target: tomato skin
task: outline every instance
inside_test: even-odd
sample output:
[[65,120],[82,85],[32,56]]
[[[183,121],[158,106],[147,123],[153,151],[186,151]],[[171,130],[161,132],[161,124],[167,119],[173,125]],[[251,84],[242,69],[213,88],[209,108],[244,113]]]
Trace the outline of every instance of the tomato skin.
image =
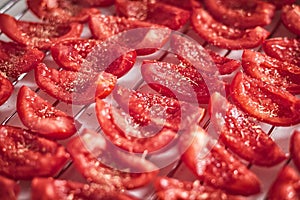
[[212,16],[206,11],[202,8],[197,8],[193,10],[191,19],[191,23],[194,29],[199,35],[202,38],[206,41],[218,47],[232,50],[239,49],[244,49],[253,48],[259,46],[269,35],[268,31],[260,27],[256,27],[252,29],[240,30],[241,29],[232,28],[214,20]]
[[[120,155],[116,151],[115,147],[109,147],[107,143],[104,138],[97,133],[89,130],[84,130],[82,135],[74,138],[67,144],[67,148],[71,155],[75,165],[78,170],[88,181],[106,186],[111,189],[125,189],[123,188],[131,189],[140,187],[145,185],[151,182],[156,176],[158,172],[158,168],[150,162],[146,160],[139,157],[131,157],[128,154]],[[100,161],[106,152],[110,152],[111,156],[113,156],[108,158],[114,160],[108,160],[109,164],[113,164],[113,162],[122,162],[126,163],[127,169],[130,165],[130,170],[141,170],[145,173],[137,172],[132,173],[118,170],[105,165],[105,164]],[[96,149],[92,149],[88,146],[94,144],[101,144],[101,146],[97,146]]]
[[15,78],[21,74],[29,71],[35,67],[35,65],[43,60],[45,55],[43,52],[38,50],[39,49],[25,47],[21,45],[17,44],[13,42],[8,42],[0,41],[0,71],[9,77]]
[[283,161],[286,157],[286,156],[279,146],[253,121],[244,113],[235,106],[227,101],[227,99],[218,93],[214,93],[211,98],[210,107],[211,115],[211,121],[219,134],[219,138],[224,144],[227,147],[233,152],[242,158],[256,165],[265,166],[273,166]]
[[243,1],[231,0],[227,1],[209,0],[204,0],[205,5],[207,9],[214,18],[226,25],[235,27],[243,29],[250,28],[254,28],[257,26],[264,26],[270,24],[276,7],[269,3],[261,1]]
[[[127,121],[131,117],[123,113],[110,105],[99,99],[96,99],[96,108],[97,118],[102,129],[104,133],[109,139],[112,143],[121,148],[130,152],[140,153],[147,152],[151,152],[159,150],[168,144],[176,137],[177,133],[167,128],[162,128],[161,130],[157,130],[154,135],[142,135],[147,134],[149,130],[144,130],[142,126],[135,126],[139,124],[127,124],[126,127],[119,127],[123,124],[119,122],[125,117]],[[154,131],[160,127],[153,126],[151,131]],[[135,135],[137,130],[141,135]],[[116,116],[120,114],[122,116]]]
[[59,144],[55,142],[35,135],[23,129],[17,127],[9,126],[5,126],[1,125],[0,128],[1,141],[0,146],[1,146],[0,161],[0,173],[10,178],[17,179],[27,180],[37,176],[53,176],[57,174],[67,162],[70,156],[66,151],[64,147]]
[[14,181],[5,177],[1,176],[0,177],[0,195],[2,200],[15,200],[19,199],[17,198],[20,191],[20,188],[18,184]]
[[155,187],[157,196],[162,200],[175,200],[179,199],[186,200],[194,199],[196,196],[198,200],[214,199],[231,200],[240,200],[244,199],[243,197],[230,195],[226,194],[224,191],[210,187],[211,186],[201,185],[199,181],[190,182],[177,180],[177,179],[165,177],[158,177],[155,182]]
[[55,108],[50,104],[39,96],[29,88],[25,86],[22,86],[19,91],[17,99],[17,111],[20,118],[24,125],[32,131],[37,133],[47,138],[52,139],[65,139],[75,134],[77,130],[75,126],[75,122],[73,117],[69,116],[65,113]]
[[120,192],[105,190],[105,186],[94,184],[85,184],[77,182],[66,180],[57,179],[49,178],[34,178],[31,184],[31,190],[32,200],[62,200],[69,199],[71,196],[73,200],[79,199],[83,199],[104,200],[108,199],[125,200],[132,200],[134,199]]
[[299,187],[300,177],[298,173],[292,168],[288,166],[284,166],[278,174],[276,179],[269,190],[268,195],[268,199],[273,200],[281,199],[290,200],[297,200],[299,197],[300,188]]
[[286,5],[282,8],[282,12],[281,19],[283,23],[286,27],[288,29],[292,32],[298,35],[300,35],[300,25],[299,21],[300,17],[300,6],[296,4],[292,4],[294,5]]
[[81,33],[83,29],[83,25],[78,23],[62,24],[57,24],[39,23],[24,21],[18,21],[10,15],[4,14],[0,14],[0,27],[1,31],[14,41],[20,44],[38,48],[44,50],[48,50],[53,43],[57,41],[62,39],[75,37],[80,37]]
[[300,132],[299,130],[295,130],[292,135],[291,139],[290,140],[290,150],[291,156],[293,160],[293,161],[298,169],[299,171],[300,169],[300,152],[299,154],[300,150],[299,148],[300,140]]
[[[197,127],[193,134],[194,134],[194,140],[182,156],[182,159],[184,162],[198,178],[201,181],[216,188],[221,189],[230,194],[247,196],[255,194],[260,192],[260,183],[258,177],[252,172],[233,155],[225,149],[225,147],[218,143],[212,144],[205,131],[201,127]],[[207,143],[207,139],[209,140]]]
[[264,42],[262,46],[264,51],[268,56],[273,57],[277,59],[282,61],[286,61],[299,67],[300,67],[300,40],[296,39],[284,38],[272,38],[265,41]]
[[57,23],[83,22],[86,22],[89,18],[90,15],[95,14],[99,14],[100,12],[98,9],[94,8],[89,8],[85,6],[82,4],[75,2],[71,0],[63,0],[65,1],[57,0],[27,0],[27,3],[28,7],[34,14],[40,18],[45,21]]
[[244,50],[242,57],[242,66],[245,73],[250,76],[257,79],[267,83],[281,88],[290,92],[294,94],[300,94],[300,69],[299,67],[289,63],[280,61],[261,53],[248,50]]
[[138,1],[126,0],[116,0],[116,13],[127,18],[135,18],[142,21],[146,21],[151,23],[165,26],[173,30],[177,30],[183,26],[189,19],[190,15],[189,11],[170,5],[160,2],[154,2],[156,3]]
[[0,106],[6,102],[11,95],[14,89],[14,88],[10,81],[0,73]]
[[251,78],[240,72],[234,77],[230,87],[231,89],[231,96],[236,105],[251,116],[255,117],[263,122],[269,123],[273,125],[280,126],[290,126],[296,124],[300,122],[299,107],[299,99],[298,99],[290,93],[270,84],[264,83],[259,80]]

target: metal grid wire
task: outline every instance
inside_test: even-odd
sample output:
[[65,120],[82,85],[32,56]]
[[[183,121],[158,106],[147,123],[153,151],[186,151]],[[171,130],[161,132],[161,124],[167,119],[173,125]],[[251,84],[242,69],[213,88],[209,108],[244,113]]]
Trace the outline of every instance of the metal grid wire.
[[[3,125],[11,125],[23,127],[18,117],[15,106],[17,93],[19,89],[22,85],[26,85],[36,92],[43,98],[61,110],[73,116],[87,128],[100,130],[94,111],[94,105],[86,106],[73,106],[57,100],[51,97],[38,88],[39,87],[35,84],[33,72],[24,74],[12,81],[15,88],[13,94],[5,104],[0,107],[0,123]],[[289,158],[285,163],[282,163],[273,167],[261,167],[248,164],[249,169],[255,173],[260,179],[262,183],[262,192],[257,195],[249,197],[249,199],[264,199],[267,191],[274,180],[279,170],[286,164],[293,165]],[[18,19],[33,21],[39,21],[28,9],[25,0],[2,0],[0,3],[0,13],[5,13],[13,16]],[[287,154],[289,150],[289,139],[293,130],[300,127],[300,125],[289,127],[276,127],[261,123],[262,128],[270,135],[283,150]],[[181,31],[200,43],[204,47],[212,50],[224,56],[235,59],[240,60],[242,51],[230,51],[212,46],[208,44],[198,37],[196,33],[187,24]],[[141,62],[144,58],[138,58],[137,62],[131,71],[125,76],[118,80],[119,84],[125,84],[128,88],[139,89],[143,83],[139,69]],[[187,180],[195,180],[194,175],[179,161],[161,170],[160,174],[182,179]],[[288,31],[280,22],[280,12],[277,11],[272,23],[265,28],[272,33],[269,37],[286,37],[295,38],[296,36]],[[81,181],[85,180],[79,174],[70,162],[57,176],[57,178],[66,179],[77,181]],[[151,186],[131,191],[132,194],[143,199],[157,199]],[[19,199],[30,200],[30,181],[20,181],[21,189],[21,193]],[[44,61],[50,66],[56,66],[50,55],[48,53]],[[206,116],[201,125],[206,129],[210,128],[208,116]],[[111,6],[110,8],[100,9],[106,14],[114,14],[114,10]],[[168,60],[168,54],[161,53],[160,60],[164,61]],[[7,37],[0,32],[0,40],[9,41]],[[86,28],[82,36],[89,37],[89,32]],[[223,76],[230,79],[233,75]],[[61,141],[62,144],[66,144],[67,141]],[[257,51],[261,51],[261,48],[256,48]],[[149,55],[146,59],[152,59]]]

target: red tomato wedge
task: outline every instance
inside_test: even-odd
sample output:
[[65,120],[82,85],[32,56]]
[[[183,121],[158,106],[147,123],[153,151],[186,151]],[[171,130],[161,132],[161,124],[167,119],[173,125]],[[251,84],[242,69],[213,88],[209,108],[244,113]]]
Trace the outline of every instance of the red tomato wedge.
[[284,166],[277,176],[277,178],[269,190],[268,195],[268,199],[271,200],[283,199],[288,200],[295,200],[299,198],[300,186],[300,177],[298,173],[292,168],[288,166]]
[[287,92],[275,86],[268,84],[256,79],[251,78],[241,73],[237,73],[231,84],[231,96],[235,103],[245,112],[254,117],[255,117],[263,122],[269,123],[273,125],[280,126],[289,126],[300,122],[300,115],[299,110],[300,108],[299,99]]
[[221,56],[214,52],[208,49],[205,49],[199,44],[197,42],[177,34],[172,34],[171,39],[171,46],[172,52],[176,54],[179,59],[185,64],[194,66],[194,67],[202,72],[216,73],[217,68],[221,75],[229,74],[236,70],[240,65],[238,61],[225,57]]
[[141,153],[145,152],[150,153],[161,149],[165,146],[169,144],[178,134],[172,130],[168,128],[164,128],[158,127],[154,125],[148,125],[144,127],[134,122],[128,114],[110,105],[99,99],[96,99],[96,111],[98,120],[102,130],[105,134],[108,139],[114,144],[119,147],[130,152]]
[[14,181],[10,179],[6,178],[2,176],[0,176],[0,193],[1,199],[6,200],[17,200],[19,195],[20,189],[19,185]]
[[157,196],[162,200],[178,200],[176,199],[186,200],[195,199],[196,196],[198,200],[214,199],[231,200],[241,200],[245,198],[238,196],[230,195],[221,190],[208,186],[204,185],[201,185],[200,181],[189,182],[187,181],[181,181],[177,179],[165,177],[159,177],[155,182],[155,187]]
[[[105,70],[107,72],[111,73],[119,78],[128,72],[133,66],[135,62],[136,58],[136,51],[130,51],[124,55],[122,55],[122,51],[120,51],[120,47],[117,45],[113,46],[111,45],[110,49],[103,49],[102,55],[99,55],[101,52],[100,48],[104,46],[101,45],[101,41],[97,40],[87,39],[68,39],[66,40],[62,40],[54,44],[51,48],[51,53],[53,58],[58,65],[63,68],[69,70],[84,72],[85,65],[86,59],[90,54],[91,52],[96,51],[97,57],[97,61],[93,62],[92,70],[98,72]],[[110,61],[104,61],[104,59],[112,61],[119,50],[121,56],[111,63],[107,63]],[[110,59],[108,57],[113,57]]]
[[299,130],[295,130],[292,135],[291,139],[290,140],[290,150],[291,156],[293,160],[293,161],[298,169],[299,171],[300,169],[300,144],[299,146],[300,142],[300,132]]
[[93,6],[97,6],[101,7],[110,6],[114,4],[115,0],[79,0],[79,2],[85,5]]
[[94,8],[89,8],[85,6],[82,4],[78,3],[78,1],[68,0],[27,0],[27,4],[29,9],[37,16],[43,20],[46,21],[57,23],[81,22],[86,22],[89,18],[90,15],[95,14],[99,14],[100,12],[98,9]]
[[192,103],[198,103],[203,104],[208,103],[210,96],[205,80],[199,71],[193,67],[181,64],[182,65],[176,65],[171,63],[154,61],[143,61],[141,68],[142,76],[145,81],[151,88],[165,96],[174,98],[183,101],[188,101]]
[[[88,181],[103,185],[113,189],[125,189],[123,188],[131,189],[143,186],[151,182],[156,176],[159,170],[152,163],[142,158],[128,154],[118,152],[115,146],[109,146],[108,142],[99,134],[86,129],[80,136],[74,138],[68,143],[67,148],[73,159],[75,165],[78,170]],[[104,165],[108,162],[111,166]],[[120,166],[116,165],[120,164]]]
[[205,6],[206,8],[215,19],[225,24],[226,25],[235,27],[243,29],[250,28],[254,28],[257,26],[264,26],[270,24],[275,10],[275,6],[269,3],[258,0],[251,1],[245,0],[227,0],[223,1],[215,0],[204,0]]
[[14,88],[10,81],[4,76],[0,73],[0,106],[6,102],[11,95],[13,91]]
[[50,95],[58,99],[67,103],[80,104],[87,104],[95,102],[95,97],[104,98],[109,95],[112,91],[116,83],[117,78],[111,74],[104,72],[97,74],[87,74],[79,72],[70,71],[64,70],[59,71],[54,68],[48,68],[43,62],[36,67],[35,72],[35,78],[36,82],[41,89],[45,91]]
[[134,198],[120,192],[109,190],[105,190],[105,186],[94,184],[85,184],[68,180],[55,179],[51,178],[34,178],[31,184],[31,199],[34,200],[63,200],[70,199],[70,197],[75,200],[79,199],[103,200],[113,199],[116,200],[134,200]]
[[10,15],[4,14],[0,14],[0,27],[1,31],[14,41],[20,44],[34,47],[45,50],[49,49],[52,44],[57,41],[62,39],[75,37],[80,37],[84,25],[78,23],[62,24],[54,24],[42,23],[23,21],[18,21]]
[[150,23],[133,19],[127,19],[122,17],[99,15],[93,15],[89,21],[89,26],[93,37],[102,41],[109,40],[113,40],[114,43],[122,44],[126,47],[136,50],[138,55],[145,55],[153,53],[157,50],[161,48],[167,42],[171,32],[171,30],[165,27]]
[[192,133],[194,137],[192,144],[191,144],[183,155],[182,158],[185,164],[196,174],[200,181],[202,181],[206,184],[210,185],[216,188],[221,189],[231,194],[240,195],[244,195],[246,196],[255,194],[260,192],[260,183],[258,177],[252,172],[234,156],[224,148],[221,144],[217,143],[213,144],[213,141],[208,137],[206,132],[200,127],[197,127]]
[[20,118],[24,125],[32,131],[37,133],[47,138],[52,139],[65,139],[73,135],[77,131],[73,117],[69,116],[65,113],[55,108],[50,104],[46,101],[40,97],[33,91],[29,88],[25,86],[22,86],[19,91],[17,99],[17,111]]
[[42,61],[45,55],[44,53],[34,48],[30,48],[22,46],[16,43],[0,41],[0,72],[4,73],[6,76],[10,77],[15,78],[21,74],[29,71],[34,68],[36,64]]
[[66,151],[64,147],[55,142],[35,135],[23,129],[11,126],[6,126],[0,125],[0,132],[1,137],[0,147],[1,151],[0,156],[0,173],[8,177],[15,179],[31,179],[37,176],[53,176],[57,174],[62,168],[66,163],[70,156]]
[[265,41],[262,46],[265,53],[270,56],[282,61],[286,61],[299,67],[300,67],[300,41],[299,39],[279,38],[272,38]]
[[233,50],[234,49],[244,49],[253,48],[258,46],[269,36],[269,32],[261,27],[257,27],[252,29],[241,30],[236,28],[229,27],[217,21],[206,11],[202,8],[193,9],[193,13],[191,19],[191,23],[194,29],[199,35],[202,38],[209,43],[221,48],[229,49]]
[[284,153],[276,143],[262,130],[260,126],[253,121],[244,113],[235,106],[227,101],[226,99],[218,93],[214,93],[211,98],[210,107],[211,117],[211,121],[214,127],[219,134],[219,138],[224,144],[228,148],[233,152],[242,158],[256,165],[267,166],[272,166],[277,164],[283,161],[286,157]]
[[146,21],[151,23],[165,26],[173,30],[177,30],[183,26],[188,21],[190,16],[190,12],[186,10],[170,5],[158,1],[156,2],[145,1],[123,0],[116,0],[116,12],[121,16],[129,18],[135,18],[142,21]]
[[286,5],[282,8],[282,12],[281,19],[283,23],[286,27],[288,29],[292,32],[298,35],[300,35],[300,22],[299,24],[300,16],[300,5],[294,4],[292,5]]
[[114,91],[114,98],[123,110],[129,114],[133,118],[134,122],[140,124],[141,126],[145,126],[150,124],[154,124],[159,127],[164,127],[169,128],[175,131],[188,129],[192,125],[201,121],[205,112],[203,108],[198,107],[191,104],[176,100],[172,98],[164,97],[160,95],[156,94],[144,93],[119,87]]
[[298,66],[272,58],[262,53],[256,52],[249,50],[244,50],[242,57],[242,65],[243,69],[247,75],[267,83],[281,88],[290,92],[294,94],[300,94],[300,69]]

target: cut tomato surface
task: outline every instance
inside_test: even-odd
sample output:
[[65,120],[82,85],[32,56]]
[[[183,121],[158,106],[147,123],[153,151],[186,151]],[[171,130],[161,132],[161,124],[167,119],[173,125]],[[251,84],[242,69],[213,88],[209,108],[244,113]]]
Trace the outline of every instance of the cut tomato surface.
[[229,27],[217,21],[206,11],[202,8],[195,8],[193,12],[191,19],[191,23],[194,29],[199,35],[202,38],[206,41],[212,44],[221,48],[230,49],[244,49],[253,48],[261,45],[264,40],[269,36],[269,32],[261,27],[256,27],[252,29],[241,30],[236,28]]
[[13,42],[8,42],[0,41],[0,72],[4,73],[6,76],[10,77],[15,78],[21,74],[29,71],[35,67],[35,65],[42,61],[45,55],[45,54],[37,49],[33,48],[29,48],[18,44]]
[[195,123],[199,123],[203,117],[204,113],[204,109],[185,102],[179,101],[175,99],[166,97],[156,94],[144,93],[120,87],[113,91],[114,98],[123,110],[129,114],[133,118],[135,122],[143,126],[153,123],[159,127],[164,127],[169,128],[175,131],[187,129],[188,128]]
[[165,146],[169,144],[178,134],[171,129],[167,128],[158,127],[154,125],[148,125],[145,127],[141,126],[137,123],[134,123],[134,119],[133,119],[126,113],[104,102],[103,100],[97,99],[96,102],[96,111],[98,120],[102,130],[110,141],[117,146],[130,152],[140,153],[157,151],[161,149]]
[[300,186],[299,187],[300,181],[300,177],[298,173],[292,168],[288,166],[284,166],[278,174],[276,179],[269,190],[268,195],[268,199],[273,200],[282,199],[291,200],[295,200],[299,198]]
[[205,6],[212,16],[219,21],[229,26],[231,26],[244,29],[249,28],[254,28],[257,26],[264,26],[270,24],[275,10],[275,6],[269,3],[258,0],[251,1],[243,0],[227,0],[223,1],[215,0],[204,0]]
[[249,50],[244,50],[242,57],[242,67],[246,74],[252,77],[267,83],[281,88],[290,92],[294,94],[300,94],[300,69],[298,66],[272,58],[262,53],[256,52]]
[[5,126],[1,125],[0,128],[1,141],[0,166],[0,173],[8,177],[15,179],[31,179],[37,176],[53,176],[57,174],[62,168],[66,163],[70,156],[66,151],[64,147],[55,142],[35,135],[23,129],[11,126]]
[[0,14],[0,27],[1,31],[14,41],[20,44],[47,50],[55,42],[61,39],[76,37],[80,37],[81,33],[83,29],[83,25],[78,23],[62,24],[57,24],[59,23],[54,24],[33,22],[17,20],[13,17],[9,15],[5,14]]
[[182,156],[184,162],[201,181],[216,188],[221,189],[231,194],[240,195],[247,195],[245,196],[256,194],[260,192],[260,183],[258,177],[252,172],[234,156],[230,152],[225,149],[225,147],[218,143],[214,143],[204,130],[200,127],[196,127],[194,131],[192,132],[194,139],[191,144]]
[[298,130],[294,130],[294,131],[290,140],[290,150],[291,156],[293,160],[293,161],[298,169],[299,171],[300,169],[300,144],[299,146],[300,142],[300,131]]
[[287,38],[283,37],[285,38],[272,38],[265,41],[262,46],[264,51],[266,54],[279,60],[288,62],[297,66],[300,67],[300,40],[298,39],[293,39]]
[[121,16],[129,18],[135,18],[139,20],[161,25],[168,27],[173,30],[176,30],[182,27],[188,21],[190,16],[190,12],[181,8],[166,4],[158,1],[154,3],[149,1],[145,1],[123,0],[116,0],[116,12]]
[[0,195],[3,200],[17,200],[19,195],[20,189],[20,187],[15,181],[2,176],[0,176]]
[[281,19],[283,23],[286,27],[288,29],[292,32],[298,35],[300,35],[300,22],[299,24],[300,16],[300,5],[294,4],[292,5],[286,5],[282,8],[282,12]]
[[107,189],[103,186],[96,184],[86,184],[78,182],[67,180],[48,178],[34,178],[31,184],[31,199],[34,200],[64,200],[72,197],[72,199],[82,199],[105,200],[109,199],[120,200],[133,200],[136,199],[120,192]]
[[234,101],[243,111],[256,118],[264,122],[279,126],[289,126],[294,124],[298,124],[300,121],[299,109],[300,109],[299,99],[288,92],[270,84],[268,84],[256,79],[248,77],[248,76],[242,73],[238,73],[233,80],[231,84],[231,96]]
[[83,134],[74,138],[68,143],[67,148],[73,159],[75,166],[79,171],[88,181],[100,184],[112,189],[125,189],[123,188],[131,189],[143,186],[151,182],[156,177],[158,170],[156,166],[143,158],[128,154],[119,152],[115,146],[109,146],[108,142],[99,134],[89,130],[84,130]]
[[9,98],[10,97],[12,93],[14,88],[10,81],[3,75],[0,72],[0,105],[4,104]]
[[[105,45],[98,40],[86,39],[68,39],[66,40],[62,40],[54,44],[51,48],[51,53],[53,58],[59,66],[64,68],[64,69],[83,72],[90,70],[97,72],[104,71],[108,72],[118,77],[121,77],[129,71],[133,66],[135,62],[136,58],[136,51],[132,50],[123,55],[124,49],[122,51],[122,47],[118,45],[111,45],[109,49],[105,49]],[[115,59],[116,55],[120,55],[121,56]],[[87,61],[87,57],[89,57]],[[108,62],[113,61],[110,63]],[[92,56],[95,55],[95,57]]]
[[286,157],[284,153],[276,143],[262,130],[260,126],[250,119],[248,115],[244,113],[240,110],[234,105],[228,102],[225,97],[222,96],[218,93],[214,93],[211,98],[210,107],[211,117],[211,121],[215,129],[219,135],[219,139],[233,152],[242,158],[254,164],[264,166],[272,166],[277,164],[283,161]]
[[147,83],[152,88],[158,92],[165,96],[174,98],[183,101],[188,101],[192,103],[207,104],[209,101],[210,95],[205,80],[199,71],[193,67],[183,64],[177,65],[170,63],[154,61],[143,61],[141,68],[143,78]]
[[177,179],[165,177],[158,177],[155,182],[155,187],[157,196],[162,200],[175,200],[179,199],[186,200],[194,199],[195,196],[199,200],[211,199],[234,200],[240,200],[244,199],[243,197],[239,196],[230,195],[219,189],[216,189],[212,187],[205,185],[201,185],[200,181],[197,180],[193,182],[183,181]]
[[40,97],[33,91],[29,88],[25,86],[22,86],[19,91],[17,101],[17,111],[20,118],[24,125],[32,131],[45,137],[51,139],[65,139],[73,135],[77,131],[73,117],[69,116],[65,113],[55,108],[50,104],[46,101]]

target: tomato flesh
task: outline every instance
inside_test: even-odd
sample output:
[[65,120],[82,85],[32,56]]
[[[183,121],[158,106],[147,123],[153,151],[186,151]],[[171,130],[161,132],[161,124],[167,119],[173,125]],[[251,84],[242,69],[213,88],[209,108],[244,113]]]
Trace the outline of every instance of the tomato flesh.
[[2,176],[0,176],[0,195],[2,199],[7,200],[17,200],[20,191],[20,187],[19,186],[15,181]]
[[300,5],[294,4],[292,5],[286,5],[282,8],[282,12],[281,19],[283,23],[286,27],[288,29],[292,32],[298,35],[300,35],[300,25],[299,21],[300,17]]
[[299,130],[295,130],[293,133],[293,134],[290,140],[290,150],[291,156],[293,160],[293,161],[298,169],[299,171],[300,167],[300,151],[299,147],[300,141],[300,132]]
[[14,88],[10,81],[0,73],[0,106],[6,102],[11,95],[13,91]]

